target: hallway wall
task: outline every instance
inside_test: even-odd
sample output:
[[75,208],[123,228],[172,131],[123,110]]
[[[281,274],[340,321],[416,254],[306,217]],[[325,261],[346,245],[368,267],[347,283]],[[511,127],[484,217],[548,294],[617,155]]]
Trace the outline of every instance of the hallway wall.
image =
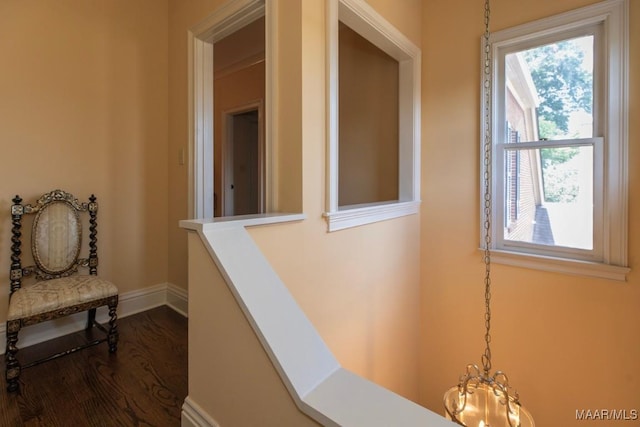
[[[167,2],[154,0],[90,2],[84,0],[34,1],[7,0],[0,2],[0,138],[2,145],[0,176],[0,280],[3,289],[0,293],[0,322],[4,323],[8,304],[11,222],[9,211],[12,197],[17,193],[27,202],[33,202],[43,193],[59,188],[72,193],[84,202],[94,192],[99,202],[98,233],[99,274],[117,284],[121,294],[167,282],[167,277],[167,27]],[[25,254],[30,249],[28,240],[22,247]]]
[[[435,411],[442,411],[442,394],[457,382],[467,363],[481,363],[480,357],[484,349],[484,293],[482,256],[479,250],[479,197],[480,38],[484,31],[483,2],[464,0],[425,0],[423,5],[423,151],[421,248],[422,314],[420,402]],[[538,426],[576,426],[585,423],[576,421],[576,409],[640,409],[640,377],[636,366],[640,353],[640,275],[637,271],[640,255],[640,149],[636,143],[640,134],[638,121],[640,92],[640,2],[630,2],[630,42],[629,179],[629,264],[632,270],[626,283],[545,272],[493,264],[492,335],[493,367],[508,373],[511,384],[519,391],[523,403],[532,413]],[[493,0],[492,7],[492,30],[499,30],[592,3],[594,0],[515,2],[508,0]]]

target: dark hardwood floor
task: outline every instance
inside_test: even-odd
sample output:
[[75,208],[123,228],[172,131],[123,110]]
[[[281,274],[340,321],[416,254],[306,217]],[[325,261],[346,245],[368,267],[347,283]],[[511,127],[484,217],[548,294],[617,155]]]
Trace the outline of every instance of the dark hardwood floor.
[[[76,352],[70,355],[23,370],[20,380],[20,392],[12,394],[7,393],[4,378],[4,356],[0,362],[2,377],[0,395],[0,427],[36,426],[59,427],[82,426],[150,426],[167,427],[180,425],[181,406],[187,394],[187,319],[167,307],[161,307],[117,320],[120,337],[117,354],[109,354],[106,343]],[[18,356],[27,361],[78,340],[85,332],[81,332],[20,350]]]

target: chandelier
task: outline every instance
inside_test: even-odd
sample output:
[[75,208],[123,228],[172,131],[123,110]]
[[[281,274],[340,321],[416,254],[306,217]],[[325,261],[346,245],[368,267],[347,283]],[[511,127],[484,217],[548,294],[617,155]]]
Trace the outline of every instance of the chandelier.
[[490,325],[491,327],[491,291],[490,262],[492,199],[491,194],[492,146],[491,123],[491,102],[492,98],[490,40],[489,24],[490,16],[490,0],[485,0],[484,11],[485,30],[483,47],[484,58],[483,62],[484,108],[484,140],[483,144],[484,160],[484,252],[485,274],[484,280],[485,288],[485,350],[482,356],[482,370],[475,364],[468,364],[458,384],[447,391],[444,396],[444,404],[447,418],[461,425],[469,427],[534,427],[534,422],[528,411],[521,406],[517,392],[512,392],[507,375],[501,370],[491,374]]

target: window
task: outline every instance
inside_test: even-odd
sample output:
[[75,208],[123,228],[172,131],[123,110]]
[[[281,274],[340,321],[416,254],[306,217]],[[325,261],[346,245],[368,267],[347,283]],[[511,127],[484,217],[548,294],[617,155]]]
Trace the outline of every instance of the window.
[[399,62],[344,24],[339,22],[339,39],[338,142],[338,209],[350,206],[398,200],[398,112]]
[[624,280],[626,272],[627,174],[627,101],[626,4],[624,0],[612,0],[492,34],[493,76],[492,128],[493,142],[493,242],[496,261],[548,270]]
[[362,0],[331,0],[327,2],[328,66],[328,127],[327,210],[325,214],[330,232],[346,228],[417,213],[419,204],[420,84],[420,50]]

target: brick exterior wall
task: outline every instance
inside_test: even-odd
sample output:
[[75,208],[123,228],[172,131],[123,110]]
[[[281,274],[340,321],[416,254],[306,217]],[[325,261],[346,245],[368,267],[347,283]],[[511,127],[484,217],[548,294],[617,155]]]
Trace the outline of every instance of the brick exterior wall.
[[[536,199],[534,191],[535,181],[534,167],[537,160],[534,150],[506,150],[505,155],[505,239],[532,242],[535,221],[536,207]],[[507,117],[508,123],[507,136],[511,143],[530,140],[533,133],[532,129],[527,129],[524,109],[517,101],[509,89],[507,91]]]

